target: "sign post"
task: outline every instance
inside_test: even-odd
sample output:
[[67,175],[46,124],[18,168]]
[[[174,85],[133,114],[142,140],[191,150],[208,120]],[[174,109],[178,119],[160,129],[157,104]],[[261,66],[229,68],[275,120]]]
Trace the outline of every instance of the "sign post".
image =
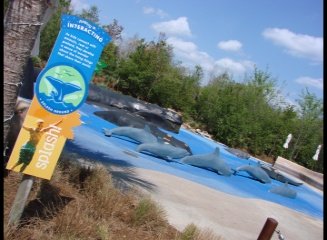
[[7,169],[29,175],[24,177],[17,193],[9,218],[9,224],[17,224],[20,218],[33,182],[32,176],[50,180],[67,138],[73,140],[73,127],[81,125],[80,115],[76,110],[84,103],[88,94],[88,86],[103,49],[111,39],[109,35],[101,28],[93,23],[81,18],[70,15],[62,15],[61,20],[61,28],[46,66],[38,76],[35,87],[35,94],[9,160],[6,167]]
[[33,177],[29,175],[23,175],[22,181],[19,186],[13,205],[9,214],[9,218],[8,225],[15,226],[19,225],[18,224],[22,214],[28,197],[34,181],[34,177]]

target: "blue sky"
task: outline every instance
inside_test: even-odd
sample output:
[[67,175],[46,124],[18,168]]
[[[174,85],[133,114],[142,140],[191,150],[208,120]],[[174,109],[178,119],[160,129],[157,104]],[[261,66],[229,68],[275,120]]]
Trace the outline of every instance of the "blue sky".
[[277,79],[277,86],[291,103],[295,104],[295,99],[299,98],[301,91],[306,87],[319,98],[323,99],[323,0],[174,0],[72,0],[72,4],[76,12],[95,4],[100,11],[100,24],[110,24],[115,19],[124,27],[123,36],[125,40],[137,36],[148,41],[157,40],[160,32],[165,32],[168,41],[174,48],[175,59],[182,61],[185,66],[191,66],[200,65],[209,77],[211,73],[217,75],[226,71],[231,74],[236,81],[243,81],[245,74],[252,74],[254,65],[261,70],[269,72],[273,79]]

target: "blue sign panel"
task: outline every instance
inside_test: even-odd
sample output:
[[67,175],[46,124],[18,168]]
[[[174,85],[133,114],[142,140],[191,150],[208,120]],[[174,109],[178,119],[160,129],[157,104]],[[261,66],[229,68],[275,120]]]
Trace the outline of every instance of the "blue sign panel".
[[111,40],[110,36],[103,29],[91,22],[75,16],[69,15],[63,15],[61,19],[61,29],[58,36],[46,66],[37,79],[35,90],[36,96],[41,106],[49,112],[56,114],[63,115],[71,113],[77,110],[84,102],[88,94],[88,86],[103,49]]

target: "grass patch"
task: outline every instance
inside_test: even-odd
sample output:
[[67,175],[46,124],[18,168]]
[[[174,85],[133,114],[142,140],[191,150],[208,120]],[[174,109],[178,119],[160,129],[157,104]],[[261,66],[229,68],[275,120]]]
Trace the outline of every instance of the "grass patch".
[[165,220],[165,213],[163,209],[157,204],[148,197],[147,197],[140,200],[134,210],[132,218],[133,225],[137,227],[138,226],[143,226],[150,230],[156,230],[162,226],[166,225],[167,224]]
[[212,231],[213,230],[207,229],[203,230],[198,228],[197,226],[192,223],[192,224],[187,225],[183,231],[178,235],[177,240],[223,240],[223,238],[215,235]]

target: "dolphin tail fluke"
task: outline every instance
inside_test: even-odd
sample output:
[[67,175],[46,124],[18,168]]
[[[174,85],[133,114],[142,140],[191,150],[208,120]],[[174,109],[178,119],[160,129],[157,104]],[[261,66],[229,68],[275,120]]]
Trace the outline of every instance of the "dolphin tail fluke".
[[111,137],[112,136],[112,132],[108,129],[104,128],[102,129],[104,134],[105,134],[105,136]]
[[236,175],[238,171],[239,170],[233,169],[232,169],[230,170],[234,173],[231,174]]
[[82,88],[81,87],[70,83],[66,83],[59,79],[55,78],[51,76],[47,76],[46,78],[55,89],[57,93],[55,97],[58,102],[63,102],[64,97],[69,94],[82,90]]

